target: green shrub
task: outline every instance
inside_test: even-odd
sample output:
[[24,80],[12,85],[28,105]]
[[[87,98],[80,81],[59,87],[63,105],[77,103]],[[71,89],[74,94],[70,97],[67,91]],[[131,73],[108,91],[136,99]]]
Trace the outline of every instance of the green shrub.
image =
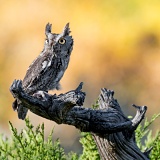
[[146,118],[143,125],[141,123],[138,127],[136,131],[136,142],[138,146],[141,150],[141,151],[145,151],[148,148],[152,148],[152,150],[150,156],[151,160],[156,160],[160,159],[160,131],[158,130],[156,134],[155,133],[155,137],[154,135],[153,137],[152,130],[149,129],[149,127],[156,119],[160,117],[160,113],[156,115],[153,115],[150,121],[146,120],[148,119]]
[[65,160],[65,158],[64,149],[60,147],[60,143],[59,140],[54,141],[54,143],[52,142],[53,130],[53,128],[46,142],[44,139],[44,124],[38,126],[34,132],[33,130],[33,126],[30,122],[29,119],[25,119],[26,125],[27,128],[18,133],[16,128],[14,128],[11,122],[10,123],[9,121],[12,133],[12,138],[10,139],[4,139],[4,136],[1,135],[0,142],[0,158],[4,160],[12,159],[21,160],[28,160],[32,159],[39,160]]
[[80,144],[81,143],[83,148],[83,152],[80,158],[82,160],[91,160],[89,159],[96,160],[100,160],[100,158],[97,148],[96,144],[93,139],[90,133],[83,133],[85,132],[81,133],[82,137],[80,140]]

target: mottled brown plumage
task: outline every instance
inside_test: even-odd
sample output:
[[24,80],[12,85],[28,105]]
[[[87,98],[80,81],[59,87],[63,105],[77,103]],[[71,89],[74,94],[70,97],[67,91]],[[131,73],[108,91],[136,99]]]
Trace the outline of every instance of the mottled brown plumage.
[[[27,93],[32,95],[38,91],[47,91],[55,89],[59,89],[59,82],[61,79],[66,69],[67,69],[70,58],[71,53],[73,46],[73,40],[71,36],[69,36],[70,32],[69,23],[64,27],[63,32],[59,34],[51,33],[51,27],[52,25],[48,23],[46,26],[45,30],[46,38],[43,51],[40,54],[33,62],[29,67],[24,78],[23,83],[22,81],[23,88]],[[25,119],[28,109],[21,105],[21,101],[17,100],[13,103],[13,110],[17,110],[19,119]]]

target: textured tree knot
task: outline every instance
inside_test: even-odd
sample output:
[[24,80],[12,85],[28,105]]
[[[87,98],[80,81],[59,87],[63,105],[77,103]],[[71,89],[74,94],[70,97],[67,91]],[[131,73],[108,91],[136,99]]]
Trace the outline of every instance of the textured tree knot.
[[106,109],[113,108],[111,109],[121,110],[120,107],[120,105],[119,105],[117,100],[115,99],[114,98],[114,92],[115,91],[104,88],[102,88],[101,91],[101,93],[98,100],[99,102],[100,105],[101,103],[100,107],[101,109],[105,108]]

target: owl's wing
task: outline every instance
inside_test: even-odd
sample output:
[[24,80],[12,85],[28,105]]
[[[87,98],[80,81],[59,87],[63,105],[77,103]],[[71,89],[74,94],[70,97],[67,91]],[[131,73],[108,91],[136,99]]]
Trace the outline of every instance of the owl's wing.
[[[24,78],[23,83],[23,88],[26,90],[30,88],[32,88],[32,86],[35,86],[38,80],[41,79],[40,77],[45,74],[45,73],[47,70],[51,65],[52,60],[53,56],[48,55],[44,56],[39,55],[35,61],[33,61],[33,62],[29,67]],[[34,87],[34,90],[28,91],[29,92],[35,92],[33,91],[37,88]],[[37,89],[38,91],[38,88]]]

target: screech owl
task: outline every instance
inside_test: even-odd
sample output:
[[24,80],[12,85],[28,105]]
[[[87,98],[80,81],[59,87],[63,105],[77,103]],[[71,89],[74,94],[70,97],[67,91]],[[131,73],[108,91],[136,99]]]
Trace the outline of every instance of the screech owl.
[[[38,91],[44,91],[48,92],[49,90],[58,89],[59,89],[60,85],[59,83],[64,73],[67,68],[69,63],[70,57],[73,47],[73,41],[72,36],[69,35],[70,33],[69,23],[67,23],[63,30],[60,34],[51,33],[51,29],[52,25],[48,23],[46,26],[45,31],[46,38],[43,51],[40,54],[33,62],[29,67],[23,80],[22,83],[23,88],[25,92],[31,95],[32,95]],[[24,120],[28,111],[28,109],[23,106],[19,100],[15,100],[12,106],[14,110],[17,110],[18,116],[18,118]]]

